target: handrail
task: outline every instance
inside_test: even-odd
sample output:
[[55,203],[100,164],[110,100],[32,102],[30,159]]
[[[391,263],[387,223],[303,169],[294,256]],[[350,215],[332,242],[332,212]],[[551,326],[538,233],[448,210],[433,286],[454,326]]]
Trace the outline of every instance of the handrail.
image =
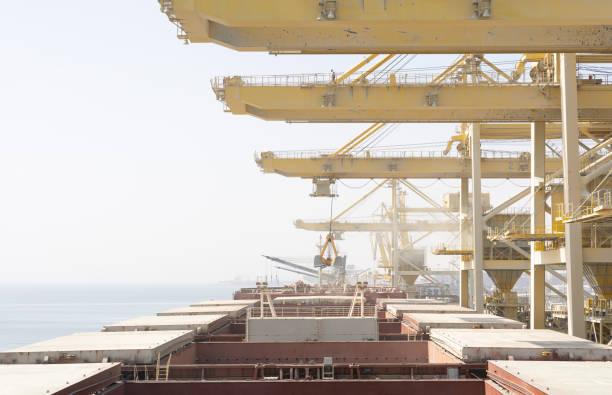
[[[338,81],[335,77],[335,73],[290,74],[282,75],[226,76],[215,76],[211,81],[212,88],[216,90],[235,85],[257,87],[287,86],[300,87],[364,86],[440,86],[492,86],[559,86],[558,83],[549,83],[545,84],[528,81],[524,78],[520,81],[509,82],[502,75],[491,76],[491,81],[484,82],[480,81],[476,83],[459,81],[447,80],[443,82],[435,82],[436,73],[397,73],[386,71],[380,71],[369,74],[369,79],[362,79],[358,81],[354,78],[348,78]],[[586,75],[578,74],[579,84],[586,85],[612,85],[612,74],[590,74]]]
[[[334,159],[338,160],[345,159],[387,159],[420,158],[451,159],[462,159],[469,160],[469,158],[460,156],[458,153],[452,153],[446,154],[442,151],[406,151],[378,150],[376,149],[333,156],[334,151],[330,150],[314,150],[294,151],[290,150],[284,151],[272,151],[256,152],[256,158],[261,159]],[[529,163],[530,155],[528,152],[514,151],[481,150],[481,157],[487,159],[518,159]],[[550,159],[559,159],[554,155],[546,155]]]
[[[351,309],[347,306],[307,306],[283,307],[275,306],[276,317],[348,317]],[[261,316],[261,307],[256,307],[247,309],[247,319],[255,318],[272,318],[271,310],[266,306],[263,310],[263,317]],[[376,314],[376,306],[370,305],[364,305],[364,316],[369,317],[374,317]],[[361,313],[359,307],[353,311],[352,317],[360,317]]]

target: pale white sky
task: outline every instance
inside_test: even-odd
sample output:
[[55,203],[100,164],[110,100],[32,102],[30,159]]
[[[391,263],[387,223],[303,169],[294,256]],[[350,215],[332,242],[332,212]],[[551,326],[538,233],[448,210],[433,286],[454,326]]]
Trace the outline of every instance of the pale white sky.
[[[99,2],[76,0],[3,1],[0,23],[0,283],[81,282],[208,282],[267,272],[260,254],[290,257],[312,257],[319,234],[294,229],[292,222],[297,218],[326,218],[329,214],[329,199],[310,199],[311,181],[261,174],[252,158],[255,151],[338,147],[366,126],[275,123],[224,113],[210,88],[210,78],[217,75],[302,73],[345,70],[362,56],[273,56],[263,53],[239,53],[212,44],[183,46],[155,0],[110,0]],[[447,140],[454,130],[454,125],[403,125],[384,143],[399,144]],[[341,247],[351,263],[366,268],[372,264],[368,235],[350,235]],[[455,180],[434,183],[428,180],[416,180],[436,198],[459,183]],[[367,191],[339,185],[341,197],[334,204],[338,211]],[[416,67],[448,64],[456,56],[419,56],[410,65]],[[484,186],[504,185],[495,202],[519,187],[504,181],[490,180]],[[355,216],[368,216],[378,202],[390,195],[386,190]],[[346,181],[352,187],[362,186],[366,181]],[[425,205],[416,197],[411,198],[415,207]]]

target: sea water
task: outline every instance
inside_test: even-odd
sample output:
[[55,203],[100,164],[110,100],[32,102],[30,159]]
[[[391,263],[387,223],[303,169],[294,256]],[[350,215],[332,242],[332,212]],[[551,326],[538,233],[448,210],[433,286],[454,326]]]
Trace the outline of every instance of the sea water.
[[176,307],[185,306],[200,301],[214,299],[231,299],[233,291],[249,284],[225,283],[193,285],[160,284],[150,285],[67,285],[0,285],[0,351],[6,350],[64,335],[87,331],[100,331],[104,325],[144,315],[154,315],[158,312]]

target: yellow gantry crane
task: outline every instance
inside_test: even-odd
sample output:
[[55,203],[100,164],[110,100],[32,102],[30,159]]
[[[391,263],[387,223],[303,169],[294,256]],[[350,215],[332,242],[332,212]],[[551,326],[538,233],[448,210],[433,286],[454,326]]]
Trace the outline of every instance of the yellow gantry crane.
[[514,0],[510,1],[482,0],[415,0],[408,2],[401,0],[224,0],[159,0],[162,10],[177,27],[177,34],[180,39],[193,43],[215,43],[241,51],[265,51],[273,53],[307,53],[322,54],[345,53],[454,53],[595,52],[612,52],[612,33],[608,28],[612,5],[608,0],[573,0],[560,6],[558,0]]
[[[542,328],[544,320],[544,275],[550,265],[563,265],[567,270],[568,298],[567,303],[568,333],[584,337],[583,270],[601,299],[611,299],[608,280],[611,265],[610,238],[600,236],[599,228],[588,238],[592,247],[584,247],[583,219],[592,215],[588,205],[580,204],[582,189],[593,194],[610,174],[610,124],[612,120],[612,81],[606,76],[576,73],[576,63],[610,63],[612,50],[612,32],[609,28],[612,3],[608,0],[572,0],[560,8],[557,0],[453,0],[376,1],[366,0],[323,0],[306,2],[299,0],[159,0],[162,10],[176,26],[178,36],[186,42],[214,42],[234,49],[278,53],[361,53],[370,55],[347,73],[256,77],[230,77],[214,79],[212,85],[218,99],[234,114],[247,114],[269,120],[320,122],[370,122],[374,124],[346,146],[323,159],[322,166],[335,165],[335,175],[317,173],[319,169],[308,169],[306,177],[326,177],[330,183],[344,171],[335,161],[352,161],[351,149],[394,122],[449,122],[470,124],[461,134],[452,137],[447,154],[456,141],[460,146],[460,157],[470,158],[470,169],[453,173],[461,178],[462,220],[467,214],[467,178],[470,172],[473,186],[472,207],[473,258],[474,306],[480,312],[483,304],[482,275],[485,248],[480,236],[484,224],[499,219],[501,209],[531,195],[530,236],[545,224],[545,212],[553,212],[546,200],[550,194],[552,203],[561,196],[566,208],[577,206],[588,211],[564,210],[565,248],[539,252],[534,245],[530,253],[517,247],[512,240],[502,240],[527,261],[532,281],[531,328]],[[483,210],[480,180],[495,172],[481,155],[480,143],[484,132],[483,123],[493,122],[530,122],[531,156],[517,160],[529,161],[530,187],[481,215]],[[400,54],[463,53],[441,76],[423,76],[377,70]],[[551,122],[562,124],[563,149],[557,153],[564,166],[549,167],[546,155],[547,124]],[[524,53],[512,72],[503,71],[485,58],[484,53]],[[510,266],[515,272],[497,278],[505,291],[524,267]],[[388,172],[382,174],[397,186],[399,178],[392,173],[398,162],[380,162]],[[461,270],[461,304],[467,300],[467,278]],[[373,170],[368,157],[356,177]],[[561,195],[553,180],[562,176],[566,187]],[[578,121],[605,125],[601,128],[579,128]],[[584,143],[584,138],[592,139],[598,148],[596,152]],[[394,210],[393,232],[398,232],[397,210]],[[514,133],[524,133],[524,126],[518,126]],[[392,251],[397,251],[397,238],[393,239]],[[482,65],[494,70],[483,74]],[[513,166],[518,163],[508,161],[500,165]],[[397,278],[397,259],[392,260]],[[467,228],[461,220],[461,235]],[[523,77],[529,71],[529,82]]]

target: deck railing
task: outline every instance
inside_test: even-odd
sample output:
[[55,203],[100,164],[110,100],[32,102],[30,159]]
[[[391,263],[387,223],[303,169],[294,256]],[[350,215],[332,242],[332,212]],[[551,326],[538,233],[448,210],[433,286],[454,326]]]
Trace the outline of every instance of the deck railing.
[[[275,306],[274,310],[275,310],[276,317],[349,317],[350,306],[308,306],[286,307]],[[262,318],[262,311],[261,307],[253,307],[248,309],[247,314],[247,319],[258,318]],[[365,305],[364,316],[369,317],[374,317],[376,314],[376,307],[371,305]],[[263,318],[269,318],[273,317],[271,309],[268,307],[263,307]],[[352,317],[361,317],[360,305],[356,305],[353,311]]]

